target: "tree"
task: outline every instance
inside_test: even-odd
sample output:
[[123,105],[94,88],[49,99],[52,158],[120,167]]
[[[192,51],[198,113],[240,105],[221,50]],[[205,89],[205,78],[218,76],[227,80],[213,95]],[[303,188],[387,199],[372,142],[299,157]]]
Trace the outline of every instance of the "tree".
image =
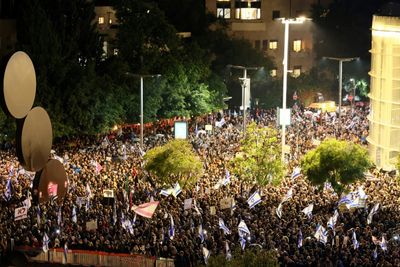
[[368,170],[372,165],[366,149],[357,144],[345,141],[339,141],[335,139],[327,139],[320,144],[317,148],[308,152],[301,161],[301,167],[304,173],[313,185],[318,185],[321,189],[325,182],[330,182],[334,190],[340,195],[345,190],[347,185],[359,180],[364,179],[364,172]]
[[245,136],[242,139],[240,149],[235,158],[232,159],[233,171],[243,182],[250,184],[255,183],[260,186],[264,186],[271,183],[271,184],[275,185],[280,182],[283,175],[283,165],[280,158],[281,152],[277,137],[277,130],[267,127],[259,126],[253,123],[247,127]]
[[194,185],[202,174],[203,170],[202,167],[202,163],[198,157],[194,154],[193,147],[185,140],[173,140],[162,146],[156,147],[151,149],[145,154],[144,159],[146,163],[144,167],[151,175],[156,177],[159,185],[172,185],[178,182],[182,188],[189,188]]

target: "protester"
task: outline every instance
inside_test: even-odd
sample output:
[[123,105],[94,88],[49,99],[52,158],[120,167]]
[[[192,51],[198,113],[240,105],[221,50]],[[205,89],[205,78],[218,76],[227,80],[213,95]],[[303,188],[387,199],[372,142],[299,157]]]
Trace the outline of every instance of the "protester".
[[[195,188],[166,196],[160,194],[160,190],[174,185],[157,186],[143,169],[143,154],[149,149],[173,139],[171,124],[158,124],[146,129],[145,149],[141,150],[132,129],[126,128],[118,136],[82,137],[71,140],[57,140],[52,157],[58,156],[63,161],[69,181],[69,190],[62,201],[51,201],[30,207],[27,218],[14,221],[14,210],[22,206],[29,195],[33,174],[24,171],[18,162],[13,150],[1,151],[0,174],[3,178],[0,188],[5,197],[1,200],[0,227],[0,252],[4,251],[12,238],[16,246],[25,245],[41,249],[44,245],[44,233],[49,237],[48,247],[63,247],[66,242],[69,249],[83,249],[95,251],[119,252],[173,258],[177,266],[195,266],[203,263],[206,255],[226,254],[230,251],[260,248],[278,251],[280,263],[284,266],[400,266],[399,231],[397,224],[399,217],[400,188],[396,180],[385,173],[373,170],[374,179],[352,185],[352,192],[362,185],[367,197],[367,207],[340,211],[333,229],[326,225],[335,212],[339,198],[330,188],[320,192],[301,176],[294,178],[286,177],[278,187],[268,186],[259,191],[262,200],[251,209],[247,201],[253,191],[248,187],[241,185],[239,177],[228,176],[228,162],[239,150],[241,119],[235,112],[220,119],[212,134],[201,132],[207,124],[216,122],[218,116],[209,116],[191,121],[189,140],[204,164],[205,171]],[[315,114],[310,111],[299,111],[292,116],[292,126],[288,127],[287,140],[292,152],[286,157],[289,173],[298,166],[302,155],[326,138],[333,137],[365,145],[365,138],[368,134],[367,108],[358,108],[353,112],[349,111],[339,120],[335,114]],[[261,125],[276,127],[276,115],[274,110],[257,110],[250,119]],[[136,214],[131,208],[152,201],[160,201],[151,219]],[[234,198],[234,208],[221,209],[220,201],[225,198]],[[379,208],[373,215],[371,224],[366,223],[369,211],[378,202]],[[113,190],[114,197],[105,201],[102,190]],[[184,209],[184,200],[193,198],[192,208]],[[91,230],[87,230],[87,223],[96,221],[98,226]],[[291,187],[291,193],[285,202],[281,201]],[[214,186],[222,179],[226,179],[224,184]],[[238,231],[239,224],[247,226]],[[301,212],[312,203],[311,209]],[[280,218],[276,213],[280,205]],[[302,233],[300,247],[299,232]]]

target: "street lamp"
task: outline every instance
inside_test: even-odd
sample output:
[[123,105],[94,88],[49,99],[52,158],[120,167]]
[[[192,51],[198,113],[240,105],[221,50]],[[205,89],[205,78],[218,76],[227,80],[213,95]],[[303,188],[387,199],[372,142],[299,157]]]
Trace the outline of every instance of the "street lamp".
[[322,57],[325,59],[334,60],[339,62],[339,99],[338,106],[339,104],[338,110],[339,114],[338,119],[339,117],[339,125],[341,122],[341,115],[342,97],[342,76],[343,62],[349,62],[360,58],[358,57],[341,58],[333,57]]
[[[301,17],[297,18],[280,18],[276,19],[279,20],[285,25],[284,38],[284,45],[283,68],[283,96],[282,113],[286,114],[286,108],[287,88],[287,84],[288,62],[288,54],[289,32],[289,25],[292,24],[301,24],[308,19],[304,17]],[[281,120],[282,128],[282,134],[281,138],[282,144],[282,150],[281,159],[283,163],[284,161],[284,149],[286,140],[286,126],[284,120]]]
[[[246,89],[247,81],[250,81],[250,78],[247,78],[247,70],[257,70],[261,68],[262,67],[248,67],[236,65],[227,65],[228,68],[243,69],[243,77],[241,78],[239,78],[241,82],[242,92],[242,97],[243,117],[243,133],[245,133],[246,129]],[[250,83],[248,83],[249,85],[250,87]]]
[[143,143],[143,102],[143,79],[149,77],[159,77],[162,75],[160,74],[150,74],[146,75],[140,74],[134,74],[127,72],[125,74],[133,77],[140,77],[140,146],[142,150],[144,150]]

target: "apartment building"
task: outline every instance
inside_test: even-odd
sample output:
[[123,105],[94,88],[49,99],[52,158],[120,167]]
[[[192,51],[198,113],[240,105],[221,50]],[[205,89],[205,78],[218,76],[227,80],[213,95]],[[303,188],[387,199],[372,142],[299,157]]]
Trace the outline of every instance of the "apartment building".
[[103,57],[105,58],[111,55],[118,55],[118,50],[113,42],[115,40],[118,28],[117,20],[115,15],[115,11],[112,6],[110,0],[95,0],[95,13],[96,15],[95,22],[97,26],[97,29],[103,41],[102,50],[103,48]]
[[[283,68],[284,38],[284,25],[279,18],[310,17],[311,4],[328,4],[330,0],[233,0],[205,0],[207,11],[228,22],[229,28],[228,32],[232,36],[249,40],[253,46],[255,48],[263,51],[265,55],[271,57],[275,63],[275,68],[271,70],[271,76],[281,76]],[[288,68],[293,76],[297,78],[301,73],[309,71],[314,66],[315,60],[315,54],[313,50],[313,34],[315,25],[310,21],[306,21],[301,24],[289,24],[289,33]]]

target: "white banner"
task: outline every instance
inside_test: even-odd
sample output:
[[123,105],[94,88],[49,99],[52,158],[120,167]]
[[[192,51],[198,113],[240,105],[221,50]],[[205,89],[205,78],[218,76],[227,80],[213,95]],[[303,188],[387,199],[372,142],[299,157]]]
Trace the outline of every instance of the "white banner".
[[21,220],[27,218],[28,208],[26,207],[19,207],[21,208],[16,208],[15,211],[15,221]]

